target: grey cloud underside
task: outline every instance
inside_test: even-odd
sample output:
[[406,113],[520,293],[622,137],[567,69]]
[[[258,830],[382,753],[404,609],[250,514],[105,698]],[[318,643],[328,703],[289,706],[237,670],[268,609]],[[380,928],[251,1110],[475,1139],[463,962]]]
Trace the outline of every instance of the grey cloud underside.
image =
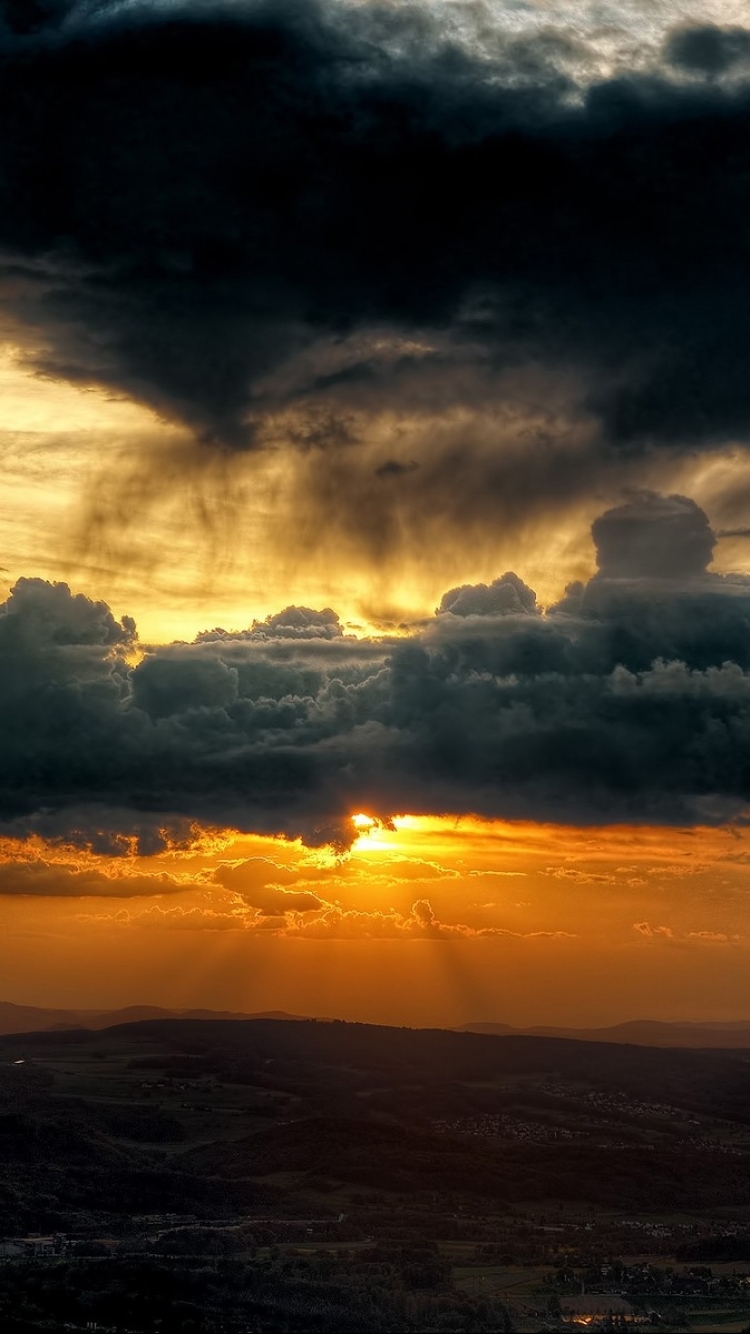
[[[740,815],[750,798],[750,580],[707,573],[713,535],[698,507],[683,497],[643,494],[596,521],[601,571],[586,585],[572,585],[562,603],[543,616],[524,582],[509,573],[493,584],[451,590],[438,614],[407,640],[379,641],[314,637],[333,615],[292,607],[241,637],[212,637],[151,651],[133,670],[121,655],[133,632],[101,606],[39,581],[21,581],[0,614],[0,811],[7,830],[39,832],[116,851],[126,835],[149,851],[173,825],[184,832],[191,820],[301,836],[311,842],[346,842],[347,817],[358,808],[384,818],[403,811],[569,820],[574,822],[723,820]],[[310,639],[284,633],[309,624]],[[669,560],[660,533],[670,535]]]
[[33,862],[14,862],[0,865],[0,895],[26,897],[31,896],[89,898],[135,898],[176,893],[185,887],[165,875],[125,875],[111,878],[94,870],[80,870],[74,865],[48,864],[40,860]]
[[605,439],[618,450],[746,436],[750,414],[750,231],[750,94],[741,74],[748,42],[745,30],[687,29],[671,36],[650,74],[625,73],[579,89],[575,74],[576,40],[565,35],[498,36],[484,54],[450,41],[437,18],[416,6],[328,7],[319,0],[282,0],[228,7],[93,7],[6,0],[0,55],[1,296],[5,315],[28,330],[31,365],[73,381],[98,382],[143,401],[208,440],[239,448],[262,443],[269,418],[292,405],[301,415],[294,438],[303,446],[345,442],[351,403],[392,403],[418,412],[438,379],[462,402],[467,364],[490,399],[499,371],[528,362],[574,373],[583,408],[599,420]]

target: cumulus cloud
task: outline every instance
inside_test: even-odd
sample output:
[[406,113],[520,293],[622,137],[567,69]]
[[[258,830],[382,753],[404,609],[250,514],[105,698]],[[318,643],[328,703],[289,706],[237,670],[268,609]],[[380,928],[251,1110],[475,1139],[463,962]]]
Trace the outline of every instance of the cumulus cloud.
[[498,615],[517,613],[533,613],[537,611],[535,593],[514,572],[507,572],[490,584],[465,585],[450,590],[443,595],[436,614],[450,613],[455,616]]
[[680,495],[662,496],[649,492],[641,492],[633,501],[609,510],[594,521],[592,532],[600,574],[604,577],[634,579],[645,577],[685,578],[706,573],[716,541],[705,512],[692,500]]
[[318,916],[284,923],[283,935],[305,939],[351,938],[447,941],[503,937],[525,940],[548,939],[562,940],[575,938],[570,933],[563,931],[516,932],[501,928],[475,928],[462,923],[447,923],[438,919],[429,901],[424,899],[414,902],[409,913],[401,913],[394,909],[384,911],[374,910],[344,909],[336,905],[330,905]]
[[154,718],[179,714],[198,709],[224,709],[238,698],[238,673],[236,668],[228,667],[221,659],[196,656],[189,659],[179,654],[179,670],[174,667],[177,654],[148,657],[137,667],[132,677],[133,703]]
[[746,938],[737,933],[728,934],[711,930],[693,930],[678,934],[671,928],[667,926],[653,926],[647,921],[633,923],[633,929],[642,936],[648,939],[660,939],[678,943],[683,947],[688,942],[709,945],[736,945],[744,943]]
[[725,933],[706,930],[688,932],[686,938],[689,940],[696,940],[712,944],[736,944],[741,943],[742,937],[736,933],[729,935]]
[[0,896],[27,896],[86,898],[90,897],[127,898],[151,897],[177,893],[185,889],[185,884],[166,874],[139,874],[109,875],[90,867],[82,869],[73,864],[49,863],[37,859],[0,864]]
[[704,512],[691,499],[679,495],[661,496],[645,490],[626,503],[607,511],[591,525],[599,572],[588,584],[574,583],[551,612],[580,619],[585,628],[577,643],[579,659],[599,671],[606,663],[634,668],[648,668],[657,660],[679,660],[694,668],[706,668],[726,662],[748,664],[748,581],[743,577],[717,576],[708,569],[716,539]]
[[215,881],[225,889],[237,895],[242,902],[257,909],[265,916],[282,916],[287,913],[302,914],[317,911],[326,903],[319,895],[306,889],[286,888],[279,880],[295,881],[300,877],[285,868],[273,866],[261,858],[232,865],[220,867],[215,874]]
[[661,937],[669,939],[673,939],[673,932],[671,928],[663,925],[659,926],[652,926],[647,920],[633,924],[633,929],[641,935],[648,938]]
[[254,621],[251,629],[229,632],[220,628],[202,632],[197,636],[197,642],[209,642],[213,640],[249,639],[268,640],[298,639],[308,641],[312,639],[330,640],[342,637],[343,631],[338,614],[330,608],[317,610],[306,607],[290,606],[278,613],[270,614],[262,621]]
[[[594,524],[601,571],[543,616],[530,589],[516,576],[448,593],[440,613],[407,638],[382,641],[318,635],[331,613],[306,614],[310,638],[250,634],[154,649],[133,668],[121,654],[132,628],[114,621],[104,607],[38,581],[26,581],[0,612],[0,814],[9,833],[35,833],[115,853],[158,848],[166,841],[191,838],[191,822],[292,835],[345,848],[354,835],[350,814],[362,810],[384,820],[401,811],[597,822],[706,822],[745,817],[750,786],[750,580],[713,575],[706,567],[714,539],[704,514],[685,497],[644,495],[610,511]],[[264,880],[266,899],[247,897],[268,914],[288,907],[283,872]],[[250,872],[225,872],[238,882]]]
[[81,594],[73,595],[65,583],[51,584],[41,579],[23,578],[17,581],[8,599],[0,608],[0,645],[10,649],[20,640],[51,648],[92,645],[110,647],[130,644],[135,636],[135,622],[128,616],[117,622],[105,602],[95,602]]
[[[123,925],[166,927],[179,930],[241,931],[245,933],[282,936],[289,939],[310,940],[352,939],[418,941],[472,941],[490,937],[524,941],[576,939],[573,934],[562,930],[518,932],[500,928],[475,928],[459,922],[447,923],[438,919],[429,900],[416,900],[409,912],[404,913],[392,908],[385,910],[346,909],[337,904],[321,903],[317,913],[280,912],[276,915],[264,912],[251,913],[236,906],[154,906],[141,912],[127,913],[120,919]],[[99,917],[101,921],[111,921],[110,917]]]

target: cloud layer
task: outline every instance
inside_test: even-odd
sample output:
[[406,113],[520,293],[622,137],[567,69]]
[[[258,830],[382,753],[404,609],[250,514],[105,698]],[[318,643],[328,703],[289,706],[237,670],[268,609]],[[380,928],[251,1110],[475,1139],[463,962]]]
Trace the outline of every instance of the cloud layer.
[[115,621],[105,606],[38,580],[21,580],[0,612],[0,811],[8,833],[36,832],[106,850],[131,850],[134,837],[144,851],[196,821],[242,829],[300,835],[311,843],[346,842],[352,832],[349,816],[360,809],[383,819],[403,811],[551,819],[579,823],[724,821],[745,812],[750,790],[750,580],[715,576],[706,569],[714,539],[704,515],[687,497],[645,494],[602,516],[593,526],[601,571],[586,585],[572,585],[562,603],[542,615],[524,581],[507,573],[493,585],[451,590],[437,615],[405,640],[365,640],[343,635],[331,610],[290,609],[237,637],[216,631],[192,644],[176,644],[148,652],[134,668],[123,652],[133,645],[133,623]]
[[[225,447],[244,448],[280,437],[298,448],[334,447],[352,439],[352,414],[388,406],[419,415],[436,392],[444,407],[497,402],[499,378],[527,365],[572,379],[579,412],[597,422],[602,447],[621,452],[747,437],[748,422],[750,133],[748,34],[743,28],[680,27],[638,72],[615,63],[603,77],[581,34],[549,29],[524,34],[486,25],[467,41],[442,11],[415,5],[344,6],[319,0],[254,0],[241,6],[93,6],[5,0],[0,45],[0,173],[6,186],[0,228],[0,307],[33,366],[48,374],[123,392]],[[380,464],[385,481],[404,473],[412,461],[395,457]]]

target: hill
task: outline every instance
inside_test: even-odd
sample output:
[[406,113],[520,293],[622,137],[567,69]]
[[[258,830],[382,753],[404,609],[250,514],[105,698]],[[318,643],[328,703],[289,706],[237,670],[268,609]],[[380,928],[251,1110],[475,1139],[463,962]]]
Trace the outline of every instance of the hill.
[[[541,1025],[523,1028],[496,1022],[476,1022],[458,1026],[452,1031],[497,1036],[523,1036],[548,1037],[598,1043],[611,1043],[661,1047],[750,1049],[750,1021],[700,1022],[692,1023],[646,1020],[630,1021],[613,1026],[582,1028]],[[306,1018],[281,1011],[245,1012],[219,1011],[203,1008],[176,1009],[149,1005],[137,1005],[116,1009],[69,1009],[18,1005],[0,1000],[0,1035],[47,1030],[84,1029],[95,1031],[125,1023],[167,1019],[219,1020],[234,1022],[261,1019],[284,1020],[301,1020]]]
[[608,1027],[582,1028],[551,1026],[537,1026],[517,1028],[501,1023],[486,1022],[461,1025],[455,1031],[501,1036],[510,1034],[574,1039],[579,1041],[632,1044],[645,1046],[701,1048],[750,1048],[750,1021],[702,1022],[696,1023],[635,1020]]
[[[106,1172],[111,1210],[132,1210],[139,1190],[152,1208],[159,1197],[208,1202],[213,1211],[218,1197],[244,1210],[281,1174],[289,1208],[299,1209],[313,1181],[335,1191],[363,1185],[410,1195],[437,1191],[517,1201],[547,1197],[618,1207],[744,1205],[744,1168],[750,1166],[750,1063],[742,1052],[653,1048],[528,1036],[496,1036],[315,1021],[159,1019],[101,1029],[41,1031],[0,1039],[0,1085],[8,1115],[0,1118],[0,1141],[6,1164],[21,1164],[25,1199],[41,1171],[47,1199],[51,1180],[62,1175],[80,1196],[81,1180]],[[120,1203],[112,1182],[122,1180]]]
[[[626,1283],[636,1311],[673,1321],[677,1294],[713,1294],[712,1317],[721,1310],[742,1329],[749,1316],[744,1275],[710,1282],[694,1265],[707,1259],[750,1262],[750,1060],[743,1050],[661,1048],[512,1034],[505,1036],[288,1019],[203,1019],[158,1017],[104,1028],[46,1030],[0,1037],[0,1205],[2,1209],[0,1324],[14,1334],[56,1329],[50,1311],[76,1312],[71,1328],[96,1318],[103,1327],[153,1334],[154,1292],[164,1294],[160,1328],[173,1334],[294,1330],[541,1329],[559,1297],[595,1292],[607,1311]],[[609,1263],[612,1256],[634,1257],[629,1267]],[[130,1293],[138,1309],[123,1309],[123,1293]],[[212,1316],[196,1326],[196,1305]]]
[[255,1014],[204,1009],[177,1010],[155,1006],[142,1005],[110,1010],[66,1009],[17,1005],[6,1001],[0,1001],[0,1036],[15,1033],[64,1029],[68,1028],[98,1030],[122,1023],[157,1019],[178,1018],[244,1020],[255,1018],[284,1019],[301,1017],[289,1015],[282,1011],[268,1011]]

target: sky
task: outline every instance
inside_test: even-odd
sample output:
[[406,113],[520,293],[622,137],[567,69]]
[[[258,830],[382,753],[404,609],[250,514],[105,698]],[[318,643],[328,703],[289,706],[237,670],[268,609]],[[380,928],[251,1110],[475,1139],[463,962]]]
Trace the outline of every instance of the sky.
[[99,1007],[145,1003],[301,1013],[416,1025],[486,1021],[596,1025],[634,1018],[750,1019],[748,892],[750,760],[750,29],[742,3],[571,3],[537,0],[190,0],[160,3],[0,2],[0,908],[0,997],[28,1004]]

